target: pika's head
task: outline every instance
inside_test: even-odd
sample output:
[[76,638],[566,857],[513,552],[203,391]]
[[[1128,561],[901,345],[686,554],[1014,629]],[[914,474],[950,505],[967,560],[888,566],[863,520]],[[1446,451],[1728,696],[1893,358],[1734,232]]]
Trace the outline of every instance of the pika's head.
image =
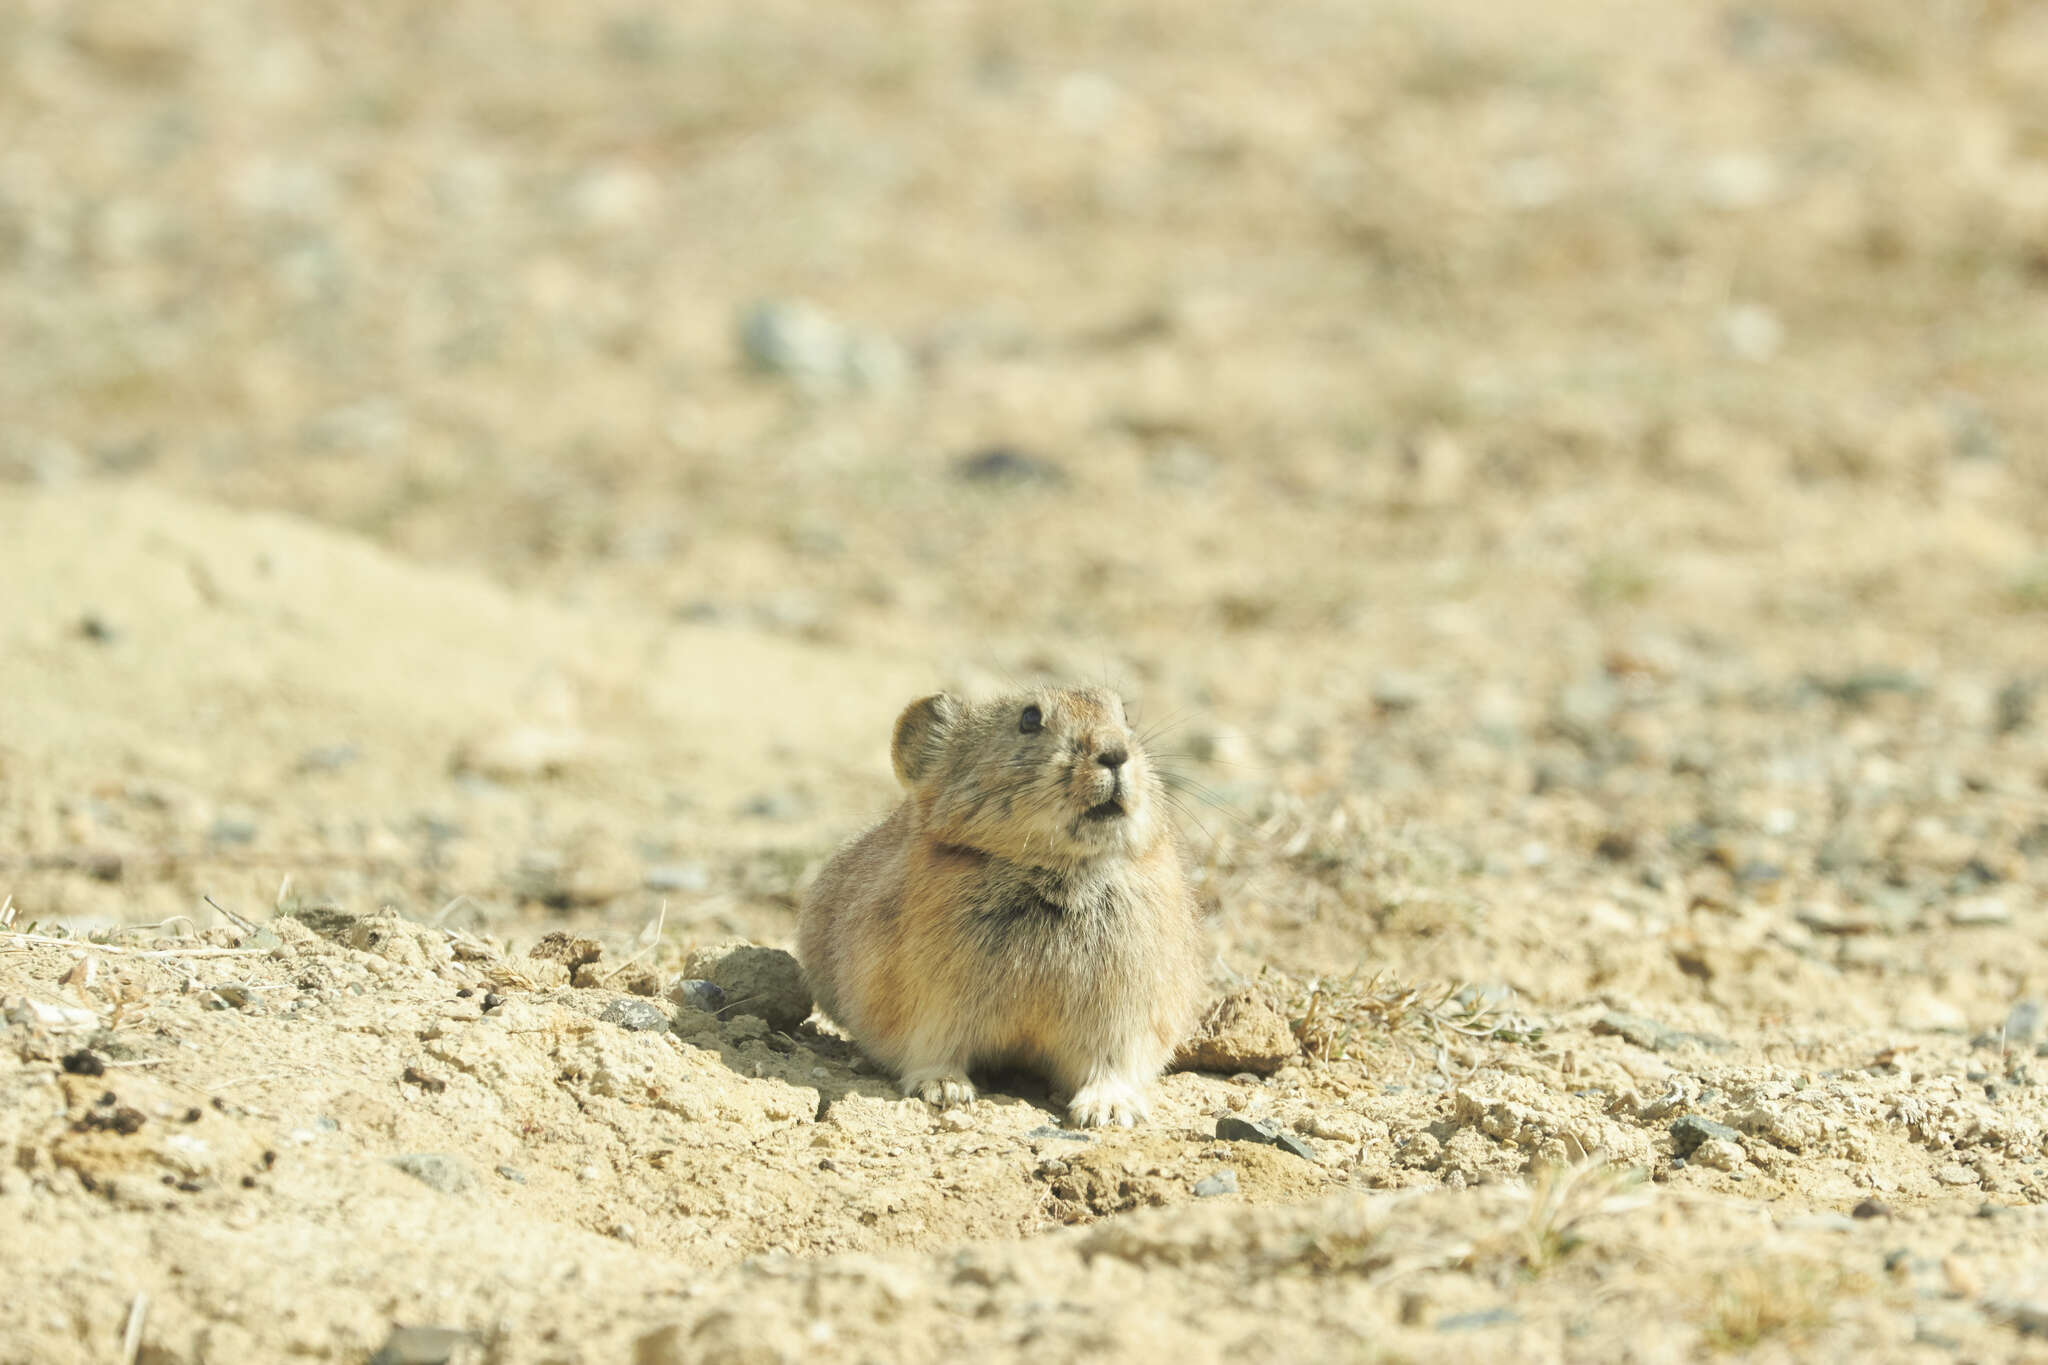
[[1151,847],[1162,830],[1160,783],[1129,725],[1121,697],[1100,689],[1043,689],[972,703],[942,692],[910,704],[896,722],[891,756],[898,777],[919,804],[922,825],[931,836],[1028,864],[1065,862],[1113,854],[1137,854]]

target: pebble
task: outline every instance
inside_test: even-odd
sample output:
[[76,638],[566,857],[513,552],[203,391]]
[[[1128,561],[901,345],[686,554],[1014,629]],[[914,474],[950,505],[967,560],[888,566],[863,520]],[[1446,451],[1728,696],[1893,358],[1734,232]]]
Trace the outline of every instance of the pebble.
[[1483,1329],[1514,1324],[1520,1321],[1519,1315],[1512,1309],[1503,1306],[1495,1308],[1449,1315],[1439,1319],[1434,1325],[1438,1332],[1451,1332]]
[[716,1014],[724,1008],[727,998],[723,989],[713,981],[701,979],[684,979],[678,981],[669,991],[669,998],[679,1005],[707,1013]]
[[2032,1042],[2040,1030],[2043,1018],[2043,1005],[2039,1000],[2023,999],[2012,1006],[2004,1022],[2004,1032],[2009,1041],[2017,1043]]
[[470,1333],[459,1328],[403,1326],[394,1327],[380,1349],[369,1358],[369,1365],[446,1365],[454,1359],[459,1348],[470,1340]]
[[1048,1125],[1042,1125],[1025,1133],[1026,1139],[1053,1139],[1085,1143],[1093,1141],[1092,1136],[1085,1132],[1055,1127]]
[[1690,1157],[1705,1143],[1712,1141],[1732,1143],[1740,1149],[1740,1133],[1730,1126],[1693,1114],[1688,1114],[1674,1121],[1669,1130],[1673,1140],[1675,1154]]
[[526,1183],[526,1176],[517,1168],[509,1165],[501,1164],[494,1168],[496,1174],[502,1178],[513,1183],[522,1184]]
[[2005,898],[1998,896],[1979,896],[1956,901],[1949,909],[1948,917],[1950,924],[1961,927],[2005,925],[2011,922],[2012,912]]
[[1229,1115],[1217,1120],[1216,1137],[1226,1141],[1245,1141],[1274,1146],[1306,1160],[1315,1161],[1316,1155],[1313,1146],[1297,1135],[1283,1130],[1270,1120],[1250,1120],[1234,1115]]
[[742,316],[738,331],[739,346],[748,363],[758,372],[787,379],[818,396],[840,392],[882,392],[900,388],[910,375],[909,358],[891,338],[852,329],[808,302],[767,299],[754,302]]
[[387,1158],[388,1163],[412,1176],[435,1190],[452,1195],[468,1192],[476,1186],[478,1180],[467,1162],[456,1156],[432,1153],[408,1153]]
[[599,1017],[602,1022],[612,1023],[630,1031],[660,1032],[670,1028],[669,1015],[650,1000],[635,996],[629,996],[612,1002],[604,1008]]
[[1701,1143],[1688,1157],[1689,1163],[1714,1169],[1731,1172],[1739,1171],[1747,1162],[1747,1154],[1739,1143],[1722,1139],[1712,1139]]
[[665,863],[650,865],[645,869],[642,881],[645,889],[656,892],[703,892],[710,887],[710,875],[703,865],[695,863]]
[[1234,1169],[1224,1168],[1196,1182],[1193,1188],[1193,1194],[1199,1198],[1204,1198],[1227,1194],[1235,1194],[1240,1190],[1237,1174]]
[[954,463],[954,473],[963,480],[988,484],[1058,486],[1068,481],[1065,470],[1054,461],[1007,445],[994,445],[960,457]]

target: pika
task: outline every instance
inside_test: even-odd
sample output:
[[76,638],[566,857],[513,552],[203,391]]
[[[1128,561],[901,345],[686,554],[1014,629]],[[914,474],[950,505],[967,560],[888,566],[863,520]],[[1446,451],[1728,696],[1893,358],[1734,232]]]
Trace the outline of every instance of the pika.
[[841,849],[823,869],[800,910],[799,956],[818,1006],[898,1078],[903,1092],[943,1108],[975,1098],[969,1070],[980,1065],[1016,1065],[1039,1070],[1068,1098],[1068,1119],[1077,1126],[1130,1125],[1146,1114],[1145,1091],[1194,1024],[1204,980],[1203,927],[1158,775],[1130,728],[1122,701],[1110,691],[1047,689],[971,704],[945,692],[910,703],[895,724],[890,756],[907,796],[888,817]]

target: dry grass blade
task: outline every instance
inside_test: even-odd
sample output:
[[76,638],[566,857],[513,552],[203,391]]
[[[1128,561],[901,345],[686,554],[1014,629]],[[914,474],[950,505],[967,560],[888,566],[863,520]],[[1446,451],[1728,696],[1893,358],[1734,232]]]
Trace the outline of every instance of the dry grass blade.
[[623,960],[601,979],[607,983],[659,945],[665,923],[667,899],[661,901],[657,915],[643,932],[644,942],[640,948]]
[[261,948],[234,948],[203,946],[184,948],[144,950],[65,937],[17,932],[0,934],[7,942],[28,946],[55,946],[73,948],[89,948],[94,952],[145,959],[209,958],[266,955],[270,950]]
[[131,1302],[124,1329],[120,1359],[124,1365],[133,1365],[138,1360],[149,1302],[148,1294],[139,1291]]
[[1596,1155],[1570,1164],[1541,1169],[1530,1186],[1530,1205],[1527,1218],[1517,1232],[1519,1261],[1531,1271],[1541,1271],[1583,1243],[1582,1226],[1595,1216],[1624,1212],[1644,1205],[1651,1197],[1641,1171],[1612,1167]]
[[1703,1344],[1717,1351],[1747,1351],[1775,1337],[1796,1341],[1826,1326],[1835,1302],[1846,1293],[1865,1290],[1861,1278],[1810,1260],[1780,1257],[1769,1261],[1740,1264],[1714,1276],[1703,1321]]
[[1506,1010],[1511,997],[1501,993],[1475,990],[1460,982],[1430,989],[1396,980],[1382,971],[1361,980],[1358,971],[1338,979],[1316,978],[1290,1001],[1289,1013],[1298,1015],[1294,1030],[1307,1056],[1322,1061],[1342,1060],[1361,1030],[1392,1037],[1405,1029],[1421,1031],[1439,1054],[1455,1039],[1529,1041],[1543,1031],[1534,1021]]

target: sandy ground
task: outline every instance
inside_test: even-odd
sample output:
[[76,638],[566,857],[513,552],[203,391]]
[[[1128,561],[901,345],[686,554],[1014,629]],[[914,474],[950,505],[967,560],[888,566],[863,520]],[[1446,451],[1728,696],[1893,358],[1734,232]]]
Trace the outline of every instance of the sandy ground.
[[[0,14],[0,1089],[0,1361],[1147,1359],[2048,1359],[2048,7],[2031,3],[1098,5],[1006,13],[963,5],[387,6],[40,2]],[[1287,1056],[1169,1074],[1142,1129],[1078,1135],[1029,1076],[945,1115],[908,1100],[820,1022],[671,997],[730,938],[788,947],[798,895],[832,848],[892,802],[888,725],[914,695],[1044,678],[1118,685],[1153,736],[1216,919],[1215,986],[1279,1017]]]

